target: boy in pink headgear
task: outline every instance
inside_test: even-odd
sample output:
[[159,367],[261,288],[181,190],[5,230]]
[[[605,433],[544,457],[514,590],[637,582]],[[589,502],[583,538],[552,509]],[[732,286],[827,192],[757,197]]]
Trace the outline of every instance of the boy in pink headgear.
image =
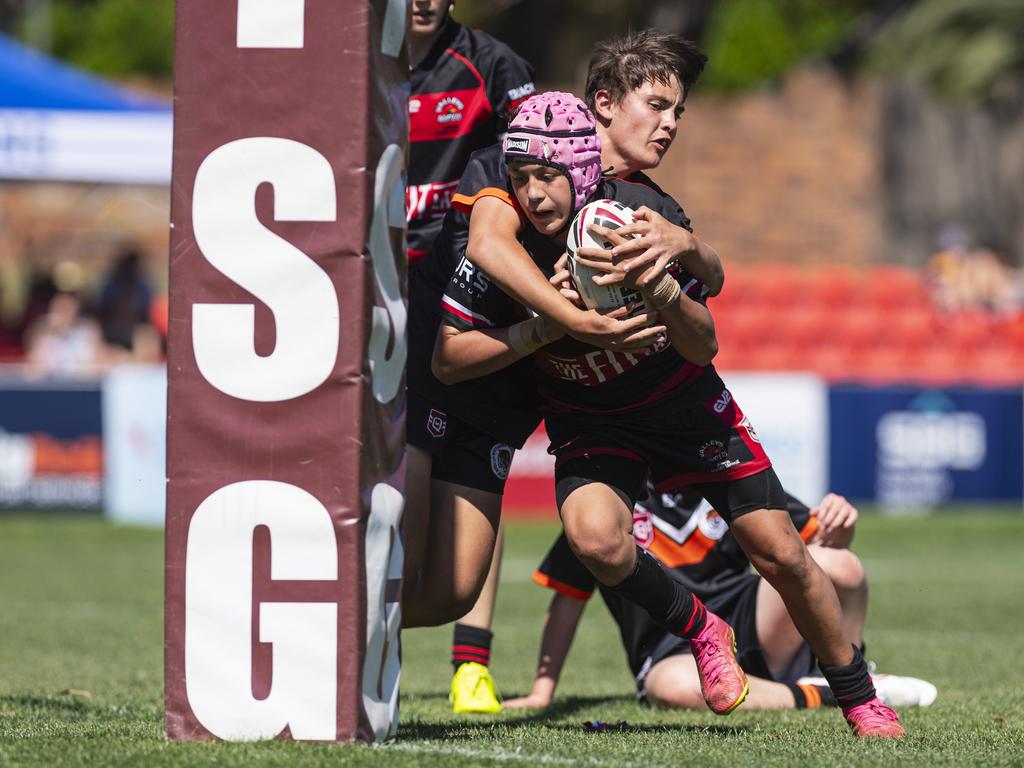
[[[648,470],[658,491],[690,487],[703,495],[723,517],[753,564],[783,599],[792,618],[813,651],[856,736],[899,738],[904,732],[897,715],[877,699],[863,656],[845,640],[838,598],[826,575],[809,555],[787,514],[782,487],[747,420],[708,362],[716,351],[712,324],[687,304],[684,297],[654,304],[677,353],[704,371],[697,375],[680,368],[667,386],[649,382],[611,399],[605,372],[597,371],[593,389],[559,390],[557,370],[567,361],[555,362],[547,347],[538,355],[540,370],[549,373],[547,427],[557,459],[556,474],[560,511],[572,549],[600,583],[622,589],[624,598],[642,597],[629,586],[635,576],[650,587],[643,572],[645,559],[632,553],[626,520]],[[611,173],[622,176],[656,164],[672,142],[685,95],[703,65],[703,54],[674,36],[647,31],[599,45],[588,76],[587,96],[597,115],[600,137],[612,139],[604,149]],[[549,321],[567,328],[574,320],[561,297],[543,279],[535,253],[508,235],[518,230],[507,209],[491,204],[481,219],[480,238],[470,238],[467,255],[508,293]],[[692,262],[704,249],[694,237],[680,253],[663,252],[653,262],[613,232],[599,232],[616,244],[611,256],[627,263],[611,265],[609,279],[631,279],[642,292],[672,283],[672,258]],[[650,360],[666,360],[660,349],[623,374],[621,361],[612,362],[613,380],[637,379]],[[484,347],[459,359],[458,366],[485,368]],[[688,342],[699,347],[702,340],[711,351],[706,361],[688,352]],[[583,356],[575,373],[586,379],[588,356]],[[639,240],[649,239],[651,227],[632,225],[622,232],[648,230]],[[720,417],[717,430],[704,411]],[[646,215],[648,226],[658,220]]]
[[[424,535],[406,535],[409,568],[404,593],[403,626],[408,627],[440,624],[460,618],[472,607],[482,587],[494,548],[504,483],[513,453],[534,430],[540,421],[535,377],[527,360],[495,375],[454,387],[443,387],[431,373],[431,355],[439,322],[440,296],[448,284],[458,284],[474,294],[487,293],[491,282],[464,257],[467,244],[478,233],[477,206],[493,200],[522,211],[512,194],[500,144],[472,156],[430,260],[410,276],[410,345],[407,431],[410,468],[426,466],[426,471],[410,472],[407,481],[407,514],[412,522],[408,530],[425,529]],[[600,156],[592,116],[577,98],[567,95],[565,105],[551,105],[560,120],[557,141],[575,149],[571,160],[563,165],[574,186],[573,209],[581,205],[600,179]],[[490,632],[468,626],[462,638],[458,626],[452,656],[487,662]],[[641,329],[649,320],[642,317],[621,324],[637,336],[631,349],[645,349],[662,329]],[[511,150],[530,151],[523,141],[535,127],[527,124],[530,111],[524,111],[513,128]],[[554,154],[549,151],[546,173],[560,177]],[[545,206],[531,206],[528,200],[525,214],[545,218]],[[706,271],[709,276],[721,271],[716,258]],[[666,196],[668,215],[682,214]],[[533,320],[522,328],[529,331],[542,321]],[[550,219],[541,228],[552,226]]]
[[[678,265],[673,265],[668,294],[649,292],[653,309],[660,310],[666,325],[652,327],[647,346],[630,352],[604,352],[598,370],[593,346],[569,337],[492,285],[479,286],[456,277],[449,282],[442,300],[443,315],[432,366],[440,381],[465,387],[478,377],[493,377],[507,367],[531,357],[550,431],[566,430],[567,437],[581,417],[602,419],[609,408],[628,411],[631,396],[658,388],[702,398],[720,390],[720,381],[708,364],[715,351],[713,323],[701,300],[707,289]],[[706,701],[715,712],[727,715],[746,695],[746,679],[733,654],[733,632],[654,559],[642,556],[606,528],[629,526],[617,507],[586,509],[599,499],[590,480],[576,470],[572,447],[565,455],[559,447],[558,496],[569,543],[598,580],[625,599],[635,603],[669,631],[688,639],[694,649]],[[510,202],[523,218],[518,237],[539,268],[557,281],[565,276],[555,274],[572,217],[598,186],[600,154],[594,119],[584,103],[571,94],[547,93],[529,98],[512,121],[503,148],[512,195]],[[636,208],[647,206],[685,223],[680,212],[666,197],[643,185],[616,180],[601,182],[598,194]],[[621,483],[600,486],[615,497],[637,494],[630,477]],[[474,198],[508,195],[504,189],[492,187],[479,191]],[[737,459],[736,464],[761,466],[763,454]],[[473,644],[456,644],[463,653],[472,652]],[[499,155],[489,149],[491,164],[499,162]],[[554,416],[565,408],[565,419]],[[666,389],[659,382],[678,384]]]

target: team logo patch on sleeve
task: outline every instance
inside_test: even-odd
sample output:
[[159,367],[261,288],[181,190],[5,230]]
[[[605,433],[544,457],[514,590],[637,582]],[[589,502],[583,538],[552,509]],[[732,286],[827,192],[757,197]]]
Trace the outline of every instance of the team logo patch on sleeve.
[[512,446],[502,443],[496,443],[491,450],[491,467],[492,471],[497,478],[501,480],[507,480],[515,450]]
[[447,417],[446,413],[435,409],[431,409],[427,418],[427,430],[434,438],[440,438],[444,436],[446,432],[447,422]]

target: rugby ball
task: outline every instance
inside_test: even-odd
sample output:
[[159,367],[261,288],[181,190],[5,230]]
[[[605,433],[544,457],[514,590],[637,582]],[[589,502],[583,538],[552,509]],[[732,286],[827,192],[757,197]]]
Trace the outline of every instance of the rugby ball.
[[610,249],[613,244],[589,232],[591,223],[614,231],[633,222],[633,209],[612,200],[603,199],[586,204],[577,214],[570,227],[566,245],[569,270],[579,294],[585,306],[590,309],[608,310],[631,304],[636,307],[631,315],[646,311],[642,296],[637,290],[628,288],[620,283],[600,285],[593,282],[593,277],[604,273],[576,262],[576,250],[582,247],[604,249]]

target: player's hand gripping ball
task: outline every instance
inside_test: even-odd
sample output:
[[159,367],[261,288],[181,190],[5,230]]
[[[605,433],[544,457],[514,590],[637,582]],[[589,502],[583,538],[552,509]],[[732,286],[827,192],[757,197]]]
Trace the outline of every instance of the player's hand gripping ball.
[[571,224],[566,245],[569,270],[584,305],[589,309],[608,310],[632,304],[634,308],[629,317],[646,311],[642,296],[637,290],[627,287],[620,282],[598,285],[592,278],[606,273],[577,262],[575,253],[580,247],[610,250],[614,245],[588,231],[591,223],[614,231],[633,222],[633,209],[612,200],[597,200],[586,205],[579,211]]

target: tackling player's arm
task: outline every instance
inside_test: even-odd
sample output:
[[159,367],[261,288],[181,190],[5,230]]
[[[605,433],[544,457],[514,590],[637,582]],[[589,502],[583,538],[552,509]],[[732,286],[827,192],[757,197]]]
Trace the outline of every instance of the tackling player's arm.
[[659,213],[644,205],[634,211],[633,222],[617,231],[621,236],[629,239],[613,248],[609,253],[591,249],[580,249],[580,254],[596,261],[606,261],[610,257],[610,270],[608,276],[594,280],[599,284],[618,282],[629,272],[644,268],[635,282],[638,287],[643,288],[657,279],[671,262],[677,262],[690,274],[707,286],[709,296],[718,296],[724,284],[724,269],[719,255],[713,247],[685,228],[672,223]]
[[562,330],[538,316],[521,322],[509,327],[490,330],[461,330],[447,323],[442,323],[438,330],[432,361],[432,371],[437,379],[447,385],[483,376],[500,370],[525,357],[564,335]]
[[598,347],[626,351],[648,347],[663,328],[649,327],[653,317],[642,316],[625,320],[616,319],[627,312],[623,309],[604,314],[591,310],[580,310],[562,296],[548,281],[516,238],[522,221],[513,207],[496,198],[486,197],[473,204],[466,255],[507,293],[535,312],[562,327],[575,338]]
[[541,641],[537,671],[530,694],[524,697],[506,700],[503,705],[507,708],[534,707],[544,707],[549,705],[553,699],[560,675],[571,646],[579,622],[587,601],[556,592],[553,597],[546,616]]
[[666,272],[660,280],[641,289],[646,303],[658,312],[659,320],[667,327],[667,334],[674,348],[682,357],[699,366],[705,366],[711,363],[718,351],[718,346],[714,323],[711,313],[704,304],[691,298],[684,292],[676,279]]

